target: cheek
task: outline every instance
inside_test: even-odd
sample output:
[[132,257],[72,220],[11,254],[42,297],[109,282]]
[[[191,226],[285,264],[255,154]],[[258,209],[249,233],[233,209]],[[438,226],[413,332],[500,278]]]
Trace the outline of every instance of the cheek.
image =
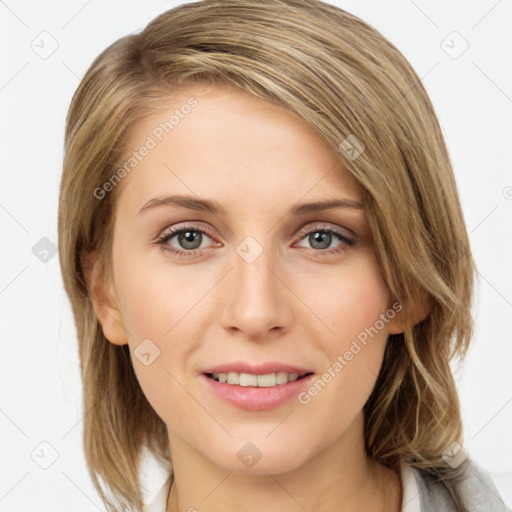
[[[307,303],[320,319],[317,337],[321,339],[330,353],[348,348],[350,342],[369,329],[379,320],[381,314],[385,314],[389,306],[390,294],[381,272],[376,258],[373,252],[368,251],[360,256],[354,264],[336,267],[331,267],[312,277],[307,279],[300,293],[307,298]],[[387,328],[379,323],[380,329],[384,333],[378,338],[387,338]]]
[[309,294],[315,301],[314,308],[321,313],[322,324],[317,333],[320,348],[325,354],[324,368],[311,387],[299,398],[299,402],[308,410],[309,418],[314,418],[314,422],[328,425],[333,436],[345,429],[361,410],[372,391],[381,366],[388,335],[386,316],[388,311],[390,295],[374,255],[370,255],[358,261],[358,265],[338,271],[335,278],[320,280],[323,284],[322,293]]
[[[180,283],[180,279],[159,278],[147,273],[125,282],[123,293],[124,300],[121,307],[130,335],[128,336],[134,371],[145,396],[155,411],[167,425],[172,425],[176,420],[176,411],[180,411],[179,415],[185,422],[191,434],[201,423],[204,413],[200,407],[191,407],[191,397],[188,382],[190,369],[185,366],[198,347],[202,325],[194,320],[194,305],[200,299],[193,292],[183,293],[187,290],[186,283]],[[201,435],[199,429],[194,435]]]
[[204,293],[205,283],[200,279],[191,279],[194,275],[189,271],[167,265],[158,248],[151,249],[149,255],[147,250],[133,251],[125,251],[125,246],[131,245],[120,240],[113,253],[116,285],[116,290],[119,300],[119,304],[126,327],[130,334],[129,338],[134,345],[141,338],[154,338],[156,342],[165,343],[186,323],[190,323],[190,314],[194,315],[194,309]]
[[127,332],[134,371],[145,395],[157,413],[166,421],[166,410],[171,410],[179,405],[181,400],[191,400],[180,385],[183,380],[184,364],[197,347],[193,340],[200,340],[198,333],[204,328],[198,320],[196,307],[205,291],[199,285],[194,287],[189,273],[171,269],[160,261],[155,263],[146,255],[126,250],[131,244],[120,241],[113,248],[115,289],[125,328]]

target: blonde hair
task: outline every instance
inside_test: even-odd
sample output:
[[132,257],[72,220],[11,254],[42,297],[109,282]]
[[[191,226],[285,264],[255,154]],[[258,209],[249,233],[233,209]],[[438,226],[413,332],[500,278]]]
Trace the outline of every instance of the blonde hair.
[[[345,11],[316,0],[207,0],[178,6],[158,16],[142,32],[119,39],[102,52],[91,65],[73,97],[66,122],[65,151],[59,209],[59,250],[64,285],[72,306],[77,329],[84,397],[84,447],[87,464],[95,486],[110,509],[142,508],[142,495],[137,470],[143,447],[162,460],[170,460],[166,426],[147,401],[133,371],[128,346],[109,344],[95,315],[87,277],[88,254],[98,254],[103,270],[109,271],[116,189],[99,201],[93,191],[109,180],[122,161],[131,127],[160,106],[162,100],[189,83],[231,84],[253,95],[286,107],[308,122],[360,184],[382,271],[392,295],[403,305],[402,313],[409,324],[403,334],[390,336],[380,374],[373,392],[364,409],[366,451],[371,458],[395,470],[401,461],[440,477],[463,511],[455,483],[462,472],[448,467],[442,453],[451,442],[463,442],[458,399],[449,360],[464,356],[472,333],[471,305],[474,268],[450,160],[434,109],[418,76],[399,50],[368,24]],[[349,157],[347,142],[362,141],[364,149],[357,158]],[[102,487],[102,481],[115,497],[113,502]],[[417,313],[421,304],[429,309],[423,316]]]

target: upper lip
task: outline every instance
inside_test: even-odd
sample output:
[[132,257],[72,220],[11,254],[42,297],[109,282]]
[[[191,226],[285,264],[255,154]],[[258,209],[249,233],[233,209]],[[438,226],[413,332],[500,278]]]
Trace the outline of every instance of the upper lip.
[[226,373],[230,372],[254,374],[255,375],[262,375],[281,372],[290,373],[296,373],[300,375],[313,372],[309,369],[288,364],[286,363],[274,362],[251,363],[240,361],[233,361],[235,362],[226,363],[214,366],[207,369],[202,373]]

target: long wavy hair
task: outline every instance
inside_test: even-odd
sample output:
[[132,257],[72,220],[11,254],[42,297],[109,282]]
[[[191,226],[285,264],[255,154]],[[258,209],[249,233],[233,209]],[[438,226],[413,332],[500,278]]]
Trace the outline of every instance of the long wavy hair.
[[[134,373],[128,347],[108,343],[94,313],[87,273],[87,254],[98,254],[102,268],[109,272],[116,189],[100,200],[94,192],[111,178],[125,157],[130,131],[139,121],[161,108],[162,101],[175,91],[192,84],[232,84],[249,93],[295,112],[316,131],[360,184],[382,272],[392,295],[400,302],[407,327],[402,334],[389,336],[380,376],[364,409],[365,446],[369,457],[395,470],[403,463],[431,473],[443,481],[460,511],[464,509],[456,487],[464,466],[455,469],[446,464],[442,454],[451,442],[462,443],[462,428],[458,398],[450,364],[453,358],[463,359],[472,333],[471,307],[474,267],[450,159],[436,114],[418,75],[399,50],[370,25],[342,9],[314,0],[205,0],[178,6],[159,15],[139,33],[117,39],[94,60],[73,96],[66,122],[64,160],[59,203],[59,253],[63,282],[72,306],[79,345],[84,406],[84,451],[91,478],[109,510],[142,510],[142,493],[138,470],[143,449],[163,461],[171,461],[166,426],[147,401]],[[427,316],[417,317],[420,304],[428,304]]]

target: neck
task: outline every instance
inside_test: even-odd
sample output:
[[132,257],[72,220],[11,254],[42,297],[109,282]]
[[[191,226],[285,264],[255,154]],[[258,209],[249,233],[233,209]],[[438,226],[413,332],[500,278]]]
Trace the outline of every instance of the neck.
[[258,512],[262,510],[278,510],[282,512],[295,512],[299,510],[320,510],[324,512],[400,512],[402,493],[399,475],[367,457],[364,449],[362,418],[358,418],[337,442],[318,452],[303,465],[282,473],[251,474],[235,472],[217,465],[196,451],[180,437],[169,434],[174,473],[174,479],[167,503],[167,512],[229,512],[233,511]]

